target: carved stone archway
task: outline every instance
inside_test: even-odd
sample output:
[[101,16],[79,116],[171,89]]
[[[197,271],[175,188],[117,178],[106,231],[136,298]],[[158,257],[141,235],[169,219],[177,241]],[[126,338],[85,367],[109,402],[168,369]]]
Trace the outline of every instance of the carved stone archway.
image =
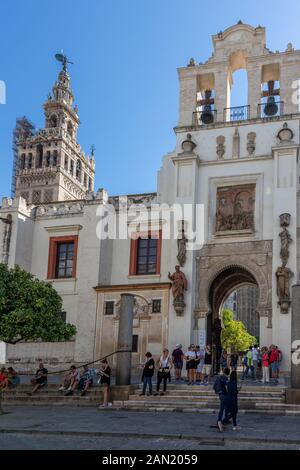
[[213,281],[210,286],[209,295],[209,301],[211,310],[214,314],[214,318],[219,316],[221,307],[225,298],[234,290],[239,287],[246,285],[253,285],[258,287],[256,280],[249,270],[248,270],[243,267],[234,265],[228,267],[217,275]]
[[228,283],[228,292],[238,280],[234,273],[241,273],[241,283],[246,282],[256,284],[259,289],[259,299],[257,307],[257,312],[259,316],[268,318],[268,327],[272,328],[272,301],[271,297],[272,281],[272,241],[252,241],[254,242],[225,243],[206,245],[198,252],[197,256],[195,306],[194,314],[195,318],[195,329],[197,329],[198,319],[207,317],[211,312],[212,308],[210,296],[212,284],[222,272],[231,272],[233,276],[232,283]]

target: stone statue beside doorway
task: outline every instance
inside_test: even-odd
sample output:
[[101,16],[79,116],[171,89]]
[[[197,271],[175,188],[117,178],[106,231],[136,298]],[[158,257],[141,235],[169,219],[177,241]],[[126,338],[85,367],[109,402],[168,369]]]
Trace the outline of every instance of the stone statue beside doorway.
[[290,295],[290,280],[293,275],[292,271],[287,267],[287,264],[289,256],[289,245],[292,241],[292,237],[287,229],[290,223],[290,214],[286,213],[280,215],[280,224],[283,230],[279,234],[281,242],[280,256],[282,263],[282,265],[278,267],[276,272],[277,282],[277,295],[279,300],[278,303],[280,305],[281,313],[288,313],[289,307],[291,302]]
[[184,297],[184,293],[187,289],[187,280],[183,272],[180,270],[180,266],[176,264],[175,271],[172,275],[169,271],[168,278],[172,281],[172,285],[173,305],[177,315],[182,315],[185,307]]
[[180,266],[184,266],[184,265],[186,261],[186,247],[187,239],[183,230],[182,231],[180,235],[177,240],[177,249],[178,247],[177,259],[180,265]]

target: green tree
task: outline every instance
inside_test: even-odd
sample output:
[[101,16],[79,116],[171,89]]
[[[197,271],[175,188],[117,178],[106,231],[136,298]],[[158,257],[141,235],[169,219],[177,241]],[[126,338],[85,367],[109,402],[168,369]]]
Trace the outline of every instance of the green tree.
[[0,262],[0,340],[14,345],[20,341],[28,340],[32,341],[39,340],[52,342],[57,341],[69,340],[76,332],[75,326],[64,322],[61,315],[62,309],[62,299],[50,283],[39,280],[31,274],[17,266],[11,269]]
[[223,321],[224,327],[221,334],[222,347],[225,349],[228,348],[234,349],[237,351],[244,351],[248,349],[252,345],[256,344],[257,341],[255,337],[250,335],[247,331],[245,325],[241,321],[237,321],[233,319],[233,312],[228,309],[223,309]]

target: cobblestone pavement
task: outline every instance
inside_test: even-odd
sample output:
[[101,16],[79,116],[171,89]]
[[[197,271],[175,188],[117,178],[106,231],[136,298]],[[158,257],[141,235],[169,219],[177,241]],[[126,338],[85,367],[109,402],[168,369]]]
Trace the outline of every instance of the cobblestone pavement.
[[299,450],[299,445],[293,444],[275,443],[277,444],[266,443],[262,446],[256,442],[228,442],[224,442],[222,438],[217,438],[213,441],[208,442],[204,439],[187,440],[183,439],[147,438],[129,438],[125,436],[121,437],[82,437],[81,435],[75,436],[48,435],[9,433],[11,434],[0,434],[0,450],[72,450],[76,449],[87,450],[156,450],[176,451],[178,450],[185,451],[194,450],[198,451],[205,450],[262,450]]
[[248,448],[263,449],[300,448],[300,417],[293,416],[255,415],[240,415],[239,419],[241,427],[240,431],[235,431],[228,425],[225,432],[221,434],[216,427],[216,415],[210,414],[180,413],[171,413],[165,412],[162,419],[159,413],[151,412],[99,411],[95,408],[65,407],[16,406],[14,407],[5,407],[6,414],[0,416],[0,448],[25,449],[71,448],[84,449],[88,448],[95,449],[120,449],[124,448],[139,449],[161,449],[209,449],[213,443],[213,448],[223,448],[237,449]]

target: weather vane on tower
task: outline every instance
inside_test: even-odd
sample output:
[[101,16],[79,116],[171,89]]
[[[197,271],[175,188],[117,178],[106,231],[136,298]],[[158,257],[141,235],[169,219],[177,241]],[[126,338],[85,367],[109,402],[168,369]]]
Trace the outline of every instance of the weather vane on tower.
[[67,71],[67,64],[73,64],[73,62],[69,61],[66,55],[63,54],[63,50],[59,53],[55,54],[55,59],[63,64],[63,69],[66,73]]

